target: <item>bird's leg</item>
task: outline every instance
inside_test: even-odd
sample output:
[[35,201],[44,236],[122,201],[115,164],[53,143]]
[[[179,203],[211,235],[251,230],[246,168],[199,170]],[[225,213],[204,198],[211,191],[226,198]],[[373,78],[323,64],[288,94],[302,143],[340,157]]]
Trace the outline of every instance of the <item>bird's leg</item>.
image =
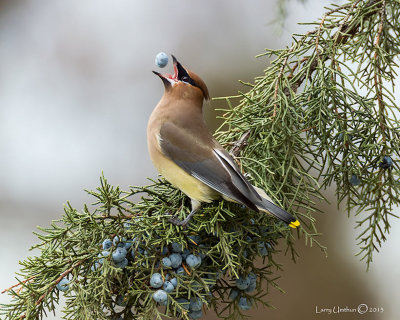
[[187,225],[191,220],[193,216],[198,210],[197,208],[196,210],[192,210],[188,216],[183,220],[180,219],[176,216],[173,217],[169,219],[169,223],[170,222],[175,225],[180,226],[181,226],[184,228],[186,228]]
[[170,222],[175,225],[181,226],[184,228],[186,228],[187,224],[189,223],[196,212],[198,212],[201,207],[201,203],[199,201],[192,199],[191,200],[191,205],[192,209],[190,213],[184,220],[180,220],[177,216],[175,216],[169,219],[169,223]]

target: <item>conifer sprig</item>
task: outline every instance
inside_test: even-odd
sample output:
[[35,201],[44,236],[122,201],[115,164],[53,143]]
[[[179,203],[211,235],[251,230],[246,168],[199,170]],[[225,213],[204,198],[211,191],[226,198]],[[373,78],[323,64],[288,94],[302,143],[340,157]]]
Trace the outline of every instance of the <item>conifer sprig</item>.
[[[362,229],[358,238],[360,247],[359,255],[370,265],[374,251],[378,251],[390,228],[389,217],[394,216],[393,208],[399,205],[399,123],[397,118],[400,110],[393,95],[394,85],[397,76],[400,45],[399,2],[386,0],[348,1],[342,6],[333,5],[315,25],[315,29],[303,35],[294,36],[292,47],[279,50],[268,50],[260,56],[276,57],[263,75],[255,79],[248,92],[232,97],[225,98],[229,106],[224,116],[226,132],[219,131],[220,139],[235,140],[242,132],[251,128],[252,135],[241,159],[245,168],[250,167],[257,181],[270,189],[271,193],[278,196],[286,208],[293,208],[304,221],[314,221],[306,212],[319,210],[315,199],[320,199],[318,183],[324,188],[334,184],[339,204],[345,202],[348,214],[354,210],[360,218],[356,226]],[[303,229],[307,239],[313,239],[312,234]]]
[[[396,117],[399,111],[392,92],[396,76],[400,36],[400,2],[393,0],[352,0],[341,6],[332,6],[311,31],[303,35],[294,36],[292,46],[281,50],[268,50],[261,56],[276,56],[262,76],[256,78],[248,92],[221,99],[227,102],[223,124],[216,134],[220,142],[229,149],[252,183],[265,190],[274,201],[296,216],[302,222],[297,235],[325,250],[319,241],[316,220],[323,197],[320,189],[335,184],[339,203],[344,202],[349,213],[354,210],[359,217],[361,257],[369,264],[389,230],[393,207],[399,205],[399,123]],[[173,215],[185,216],[189,213],[188,198],[161,179],[145,187],[133,187],[128,192],[113,186],[102,176],[99,188],[89,192],[96,201],[80,211],[68,203],[62,218],[36,234],[41,242],[32,248],[37,255],[22,261],[16,284],[5,290],[11,297],[11,302],[1,307],[0,313],[7,319],[42,319],[59,304],[60,293],[65,295],[64,319],[160,319],[164,316],[197,319],[207,307],[215,310],[220,318],[241,319],[253,304],[269,306],[263,284],[279,289],[274,272],[281,267],[275,259],[279,242],[295,257],[294,232],[274,218],[251,211],[236,204],[221,201],[205,205],[186,230],[170,224],[168,220]],[[263,261],[262,267],[255,263],[261,257]]]

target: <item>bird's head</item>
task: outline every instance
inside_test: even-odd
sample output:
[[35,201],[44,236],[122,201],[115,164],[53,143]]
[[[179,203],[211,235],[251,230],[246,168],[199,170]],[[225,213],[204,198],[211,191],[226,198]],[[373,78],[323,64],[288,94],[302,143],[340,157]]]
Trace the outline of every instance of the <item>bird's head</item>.
[[172,55],[173,60],[174,74],[163,74],[153,71],[157,75],[160,77],[164,84],[166,92],[172,92],[180,90],[178,89],[199,91],[202,95],[204,99],[208,100],[210,99],[208,90],[206,85],[202,79],[198,75],[186,68]]

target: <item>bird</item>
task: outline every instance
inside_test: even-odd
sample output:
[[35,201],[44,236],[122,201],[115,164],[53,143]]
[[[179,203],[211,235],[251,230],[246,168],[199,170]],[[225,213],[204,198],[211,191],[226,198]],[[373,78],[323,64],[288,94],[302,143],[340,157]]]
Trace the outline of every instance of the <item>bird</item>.
[[203,101],[210,99],[208,88],[205,83],[198,75],[182,65],[172,54],[174,74],[162,74],[153,70],[153,73],[160,77],[164,85],[164,94],[150,116],[147,127],[147,140],[149,155],[158,172],[169,182],[189,197],[191,201],[191,213],[182,221],[176,216],[169,219],[173,224],[185,227],[191,220],[194,214],[200,210],[202,203],[208,203],[222,198],[229,201],[238,203],[258,212],[266,212],[285,222],[292,228],[296,228],[300,225],[299,221],[272,201],[263,190],[251,184],[241,171],[233,158],[212,135],[204,121],[202,111]]

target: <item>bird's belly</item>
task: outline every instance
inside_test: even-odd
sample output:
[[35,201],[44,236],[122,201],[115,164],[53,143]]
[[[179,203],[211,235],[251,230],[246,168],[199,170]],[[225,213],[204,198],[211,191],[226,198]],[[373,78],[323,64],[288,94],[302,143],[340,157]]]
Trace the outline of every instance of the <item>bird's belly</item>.
[[210,202],[220,197],[219,193],[205,184],[199,180],[193,177],[169,159],[165,158],[161,165],[156,166],[161,175],[174,186],[179,189],[192,199],[202,202]]

